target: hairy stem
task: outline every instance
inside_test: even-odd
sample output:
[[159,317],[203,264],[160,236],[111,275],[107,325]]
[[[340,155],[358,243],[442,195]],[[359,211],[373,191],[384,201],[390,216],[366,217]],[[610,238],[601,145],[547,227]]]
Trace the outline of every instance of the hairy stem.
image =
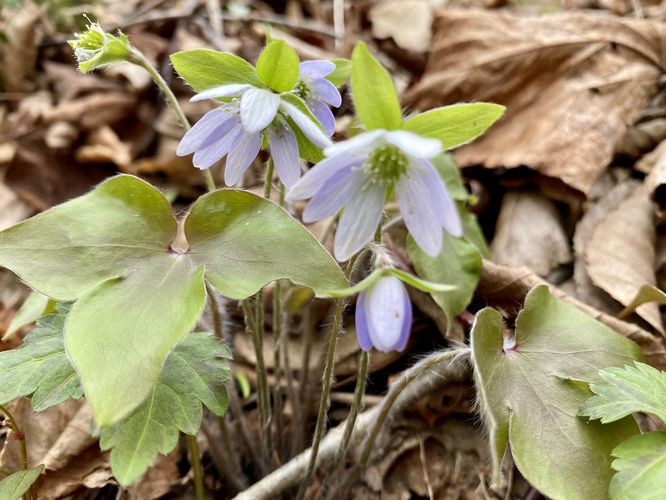
[[[26,435],[21,431],[15,418],[9,410],[4,406],[0,404],[0,412],[4,414],[8,424],[7,424],[14,433],[19,443],[22,470],[29,470],[29,463]],[[34,487],[31,485],[26,495],[28,500],[32,500],[35,498]]]
[[202,422],[201,429],[207,439],[211,456],[216,467],[220,473],[235,491],[241,491],[246,487],[246,483],[241,481],[242,476],[239,470],[235,470],[235,465],[229,455],[235,455],[232,450],[227,449],[226,453],[219,447],[214,435],[211,432],[205,422]]
[[203,471],[200,458],[200,452],[196,435],[192,435],[186,434],[186,439],[190,463],[194,476],[195,496],[196,500],[205,500],[205,493],[203,479]]
[[[177,115],[178,120],[183,128],[187,131],[192,128],[175,95],[159,72],[151,64],[143,54],[133,46],[128,57],[128,61],[141,67],[147,71],[157,86],[161,89],[165,96],[168,103]],[[212,191],[216,189],[215,183],[209,168],[202,171],[208,190]]]

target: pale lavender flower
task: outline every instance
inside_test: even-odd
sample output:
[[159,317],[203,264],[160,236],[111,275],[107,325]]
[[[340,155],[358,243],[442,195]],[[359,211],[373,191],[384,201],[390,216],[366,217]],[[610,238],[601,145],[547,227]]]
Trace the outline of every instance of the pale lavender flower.
[[267,134],[272,156],[279,178],[286,187],[292,187],[300,177],[300,162],[296,138],[287,121],[289,117],[300,130],[311,142],[320,147],[325,147],[331,144],[330,140],[322,131],[317,124],[293,104],[285,101],[278,94],[246,84],[226,84],[202,92],[193,97],[192,101],[221,98],[232,98],[231,102],[222,104],[217,108],[207,113],[187,132],[178,145],[177,155],[182,156],[194,153],[193,163],[196,168],[207,169],[226,155],[225,183],[230,186],[238,183],[247,169],[257,156],[262,146],[263,136]]
[[339,107],[342,101],[341,96],[337,88],[328,80],[325,77],[334,71],[336,67],[334,63],[324,60],[301,61],[299,69],[299,81],[296,86],[294,92],[305,101],[315,117],[318,119],[329,136],[332,135],[335,129],[335,118],[329,106]]
[[345,261],[370,242],[381,219],[387,194],[395,190],[399,208],[409,231],[418,245],[431,257],[440,253],[442,241],[442,228],[457,237],[462,235],[461,221],[455,205],[438,173],[429,160],[441,152],[442,146],[438,140],[425,138],[406,131],[388,131],[379,129],[362,133],[346,141],[340,142],[325,149],[326,157],[303,176],[288,193],[287,200],[292,201],[311,198],[303,213],[303,222],[313,222],[333,215],[344,207],[334,239],[334,254],[338,260]]
[[412,318],[412,305],[404,285],[396,276],[383,276],[370,287],[359,294],[357,301],[355,319],[358,343],[365,352],[373,348],[383,352],[400,351],[405,349],[410,333]]

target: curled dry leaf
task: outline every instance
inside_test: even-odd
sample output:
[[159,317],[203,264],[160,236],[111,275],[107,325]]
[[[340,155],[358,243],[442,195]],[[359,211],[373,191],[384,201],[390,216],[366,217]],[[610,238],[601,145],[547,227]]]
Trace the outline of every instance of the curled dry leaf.
[[115,123],[129,116],[134,112],[137,102],[136,98],[125,93],[115,92],[97,92],[75,100],[61,103],[54,108],[44,113],[44,119],[47,124],[57,121],[67,121],[77,124],[81,130],[88,130],[96,128],[102,125]]
[[594,285],[588,273],[585,258],[585,250],[593,232],[600,222],[636,189],[638,181],[626,180],[614,186],[611,178],[610,171],[598,180],[591,194],[590,202],[598,188],[602,192],[599,198],[592,203],[576,226],[573,240],[575,257],[574,274],[576,296],[583,301],[601,311],[616,315],[622,307],[603,290]]
[[373,36],[377,38],[393,38],[396,44],[403,49],[420,52],[426,52],[430,48],[432,36],[432,24],[434,16],[434,5],[428,0],[387,0],[374,3],[371,7],[368,15],[372,25]]
[[3,230],[14,225],[32,214],[33,210],[28,204],[18,198],[15,193],[2,182],[0,180],[0,230]]
[[503,198],[494,238],[490,248],[492,259],[496,263],[513,267],[526,267],[543,277],[547,276],[551,271],[571,261],[571,254],[567,237],[561,224],[557,208],[554,203],[537,192],[529,192],[513,191],[506,194]]
[[112,128],[108,126],[103,126],[91,132],[85,144],[78,148],[75,154],[76,160],[80,163],[114,163],[121,170],[125,171],[132,160],[131,145],[120,140],[118,136]]
[[488,168],[528,166],[545,176],[558,179],[579,192],[587,194],[598,176],[604,171],[622,142],[628,126],[635,121],[650,97],[656,92],[658,77],[663,73],[666,26],[659,21],[627,19],[589,13],[575,12],[527,17],[484,11],[446,9],[439,12],[435,22],[434,45],[423,80],[406,94],[406,104],[421,109],[463,101],[487,101],[506,105],[507,113],[486,135],[457,151],[456,158],[462,166],[481,164]]
[[[482,276],[477,289],[477,293],[488,305],[503,310],[509,315],[516,315],[527,293],[535,286],[547,283],[527,268],[517,269],[499,265],[484,259]],[[549,285],[551,293],[560,299],[572,305],[614,330],[638,344],[651,365],[661,369],[666,369],[666,345],[663,339],[654,335],[635,324],[626,322],[608,314],[599,311],[593,307],[567,294],[557,287]]]
[[[646,284],[655,285],[656,281],[654,268],[655,262],[655,229],[653,208],[646,186],[639,186],[633,193],[595,227],[585,248],[585,263],[592,282],[604,290],[625,306],[631,303],[641,286]],[[659,332],[664,333],[663,325],[658,306],[654,303],[648,303],[637,308],[636,312]]]

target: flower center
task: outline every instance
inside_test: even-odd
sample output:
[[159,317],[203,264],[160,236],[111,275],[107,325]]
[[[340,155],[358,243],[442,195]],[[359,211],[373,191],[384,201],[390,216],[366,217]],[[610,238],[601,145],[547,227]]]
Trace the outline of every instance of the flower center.
[[294,94],[306,102],[311,92],[310,88],[305,82],[301,80],[296,85],[293,91]]
[[365,167],[373,180],[392,184],[398,180],[402,175],[406,173],[409,162],[407,157],[401,150],[394,146],[386,145],[375,149],[369,157],[365,165]]

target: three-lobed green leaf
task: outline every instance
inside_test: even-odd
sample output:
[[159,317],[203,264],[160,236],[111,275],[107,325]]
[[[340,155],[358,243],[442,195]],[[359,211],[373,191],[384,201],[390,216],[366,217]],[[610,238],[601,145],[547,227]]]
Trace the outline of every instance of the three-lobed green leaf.
[[359,42],[355,47],[352,53],[351,84],[353,100],[357,115],[367,130],[380,129],[394,130],[400,128],[402,123],[402,113],[397,93],[391,77],[384,67],[375,59],[363,42]]
[[419,135],[440,140],[444,148],[448,150],[470,142],[482,134],[504,114],[506,107],[491,103],[462,103],[433,109],[416,115],[405,120],[403,124],[404,129]]
[[136,177],[124,175],[107,180],[90,193],[58,206],[0,233],[0,265],[14,271],[31,287],[58,301],[76,300],[65,326],[65,343],[68,355],[76,368],[98,425],[105,427],[113,424],[137,407],[154,387],[167,354],[194,326],[205,304],[204,277],[228,297],[239,299],[249,296],[271,281],[284,278],[314,289],[315,293],[348,286],[336,262],[303,226],[275,204],[247,192],[228,190],[214,192],[196,201],[184,226],[190,250],[182,254],[170,249],[177,234],[177,223],[168,202],[158,190]]
[[592,419],[601,419],[602,423],[613,422],[634,413],[640,412],[653,414],[666,423],[666,372],[658,370],[644,363],[635,363],[634,366],[626,366],[622,368],[610,368],[599,371],[600,380],[591,384],[590,388],[595,395],[587,400],[580,409],[580,415],[587,416]]
[[626,364],[642,357],[640,349],[633,343],[587,315],[553,296],[546,286],[538,286],[529,293],[525,300],[524,308],[517,317],[514,337],[508,335],[501,314],[488,307],[478,313],[472,330],[471,341],[477,389],[490,437],[496,482],[499,478],[501,461],[509,444],[514,461],[524,477],[542,493],[552,498],[573,499],[605,499],[612,476],[610,453],[619,443],[639,432],[635,422],[630,418],[604,426],[599,422],[590,422],[578,416],[579,406],[591,395],[586,383],[596,380],[599,369]]
[[114,475],[122,485],[128,485],[141,475],[154,463],[158,453],[167,455],[176,446],[179,432],[196,435],[202,418],[202,403],[218,416],[224,415],[227,405],[227,395],[224,383],[229,379],[230,371],[227,360],[231,358],[231,353],[222,341],[206,333],[191,333],[180,342],[167,357],[157,382],[146,400],[122,421],[102,432],[100,445],[103,450],[111,449],[111,463]]
[[170,59],[175,70],[194,90],[200,92],[220,85],[236,83],[244,83],[264,88],[264,83],[259,77],[254,67],[244,59],[229,53],[206,49],[196,49],[177,52],[171,55]]
[[666,491],[666,432],[662,431],[635,436],[623,442],[613,450],[612,455],[616,458],[612,463],[612,467],[617,471],[610,483],[609,495],[612,500],[659,500],[663,498]]
[[66,356],[63,338],[64,323],[69,310],[69,305],[59,304],[56,312],[38,321],[36,328],[24,338],[24,343],[20,348],[0,352],[0,404],[4,404],[20,397],[32,395],[32,406],[35,411],[42,411],[49,407],[60,403],[71,397],[79,399],[83,392],[77,375]]
[[0,481],[0,498],[3,500],[20,500],[34,482],[35,483],[44,469],[44,465],[39,465],[32,469],[18,471],[8,476]]
[[297,54],[287,43],[282,40],[274,40],[267,44],[261,53],[256,64],[256,71],[258,75],[268,87],[278,93],[291,91],[298,80],[300,59]]

